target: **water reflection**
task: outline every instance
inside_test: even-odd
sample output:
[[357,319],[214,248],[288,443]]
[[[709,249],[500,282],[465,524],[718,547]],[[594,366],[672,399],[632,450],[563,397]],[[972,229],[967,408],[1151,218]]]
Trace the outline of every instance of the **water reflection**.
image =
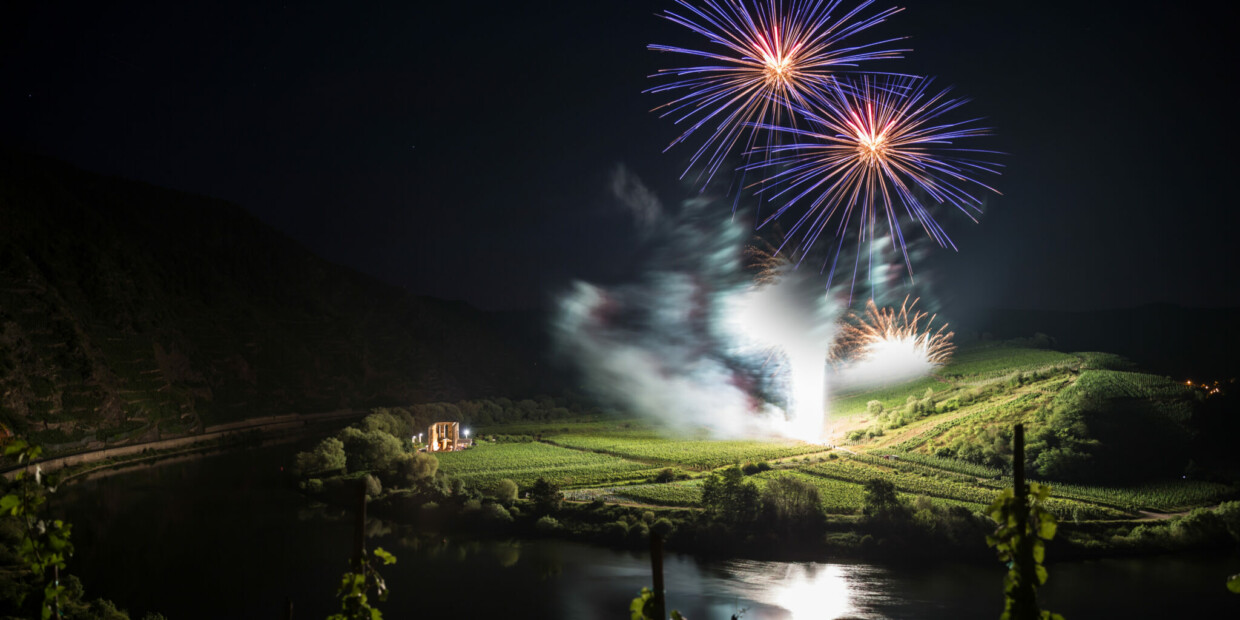
[[763,617],[784,618],[791,620],[855,618],[861,617],[861,610],[856,603],[858,587],[854,580],[849,579],[848,566],[835,564],[750,562],[738,561],[727,563],[726,570],[747,599],[784,610],[785,614],[763,613]]
[[[151,610],[179,620],[265,620],[282,617],[286,597],[295,601],[298,618],[321,618],[339,608],[333,593],[353,551],[353,515],[345,509],[312,504],[288,485],[279,470],[297,447],[247,451],[135,470],[72,484],[56,495],[57,506],[74,525],[75,555],[68,570],[87,583],[89,595],[111,598],[137,618]],[[382,569],[393,594],[383,606],[385,617],[535,618],[623,618],[632,598],[651,581],[649,555],[554,540],[489,541],[457,540],[375,520],[367,524],[368,547],[381,546],[397,554],[398,564]],[[1002,569],[996,564],[979,566],[947,564],[888,566],[846,562],[798,563],[744,561],[714,562],[668,553],[664,566],[668,604],[693,620],[726,620],[744,609],[743,620],[916,618],[920,620],[994,619],[1002,608]],[[1240,557],[1154,558],[1054,564],[1044,593],[1046,606],[1070,618],[1135,617],[1235,617],[1236,597],[1223,589],[1221,576],[1240,572]]]

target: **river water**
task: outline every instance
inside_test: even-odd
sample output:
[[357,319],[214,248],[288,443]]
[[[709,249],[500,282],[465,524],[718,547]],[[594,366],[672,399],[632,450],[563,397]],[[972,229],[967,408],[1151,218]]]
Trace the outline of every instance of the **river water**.
[[[68,568],[85,582],[88,595],[110,598],[138,619],[146,611],[159,611],[171,619],[282,618],[287,600],[293,601],[295,619],[324,618],[334,607],[334,589],[352,551],[352,520],[344,512],[311,504],[284,483],[280,468],[299,446],[285,444],[167,463],[98,477],[65,487],[54,503],[71,520],[77,552]],[[378,521],[371,523],[368,547],[381,546],[398,556],[398,564],[382,569],[392,593],[382,606],[388,619],[421,617],[578,619],[626,618],[629,600],[650,580],[648,556],[559,541],[449,541]],[[744,619],[915,618],[997,618],[1002,608],[1002,567],[944,563],[918,567],[896,567],[854,562],[701,561],[671,554],[664,563],[668,604],[692,620],[727,619],[742,610]],[[1240,617],[1240,595],[1229,595],[1223,586],[1226,576],[1240,572],[1240,556],[1221,557],[1165,557],[1052,564],[1042,605],[1069,618]]]

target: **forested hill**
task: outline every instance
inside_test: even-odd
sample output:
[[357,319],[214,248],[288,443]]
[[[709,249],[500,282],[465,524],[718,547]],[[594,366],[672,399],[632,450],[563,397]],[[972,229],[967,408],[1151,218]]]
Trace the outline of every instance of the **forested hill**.
[[211,424],[260,415],[447,400],[490,395],[521,396],[536,391],[533,359],[508,347],[487,314],[460,303],[415,296],[319,258],[231,203],[81,171],[45,158],[0,150],[0,422],[51,444],[193,432]]

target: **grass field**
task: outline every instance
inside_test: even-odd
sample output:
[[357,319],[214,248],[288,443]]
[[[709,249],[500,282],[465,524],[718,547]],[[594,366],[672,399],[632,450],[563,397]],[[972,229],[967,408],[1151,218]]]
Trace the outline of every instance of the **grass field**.
[[[1082,401],[1169,403],[1172,416],[1194,395],[1168,378],[1121,370],[1130,367],[1120,357],[1099,353],[1072,354],[985,342],[965,350],[935,375],[892,386],[833,397],[827,424],[833,428],[832,443],[848,443],[841,448],[790,440],[713,440],[703,436],[670,432],[635,418],[597,418],[479,427],[480,445],[469,450],[440,456],[442,471],[486,486],[506,477],[525,487],[541,476],[564,486],[572,499],[693,508],[699,503],[701,479],[711,470],[736,464],[769,462],[774,468],[748,477],[760,487],[773,478],[788,475],[815,485],[829,514],[855,514],[864,501],[863,483],[874,477],[891,481],[904,498],[926,497],[932,502],[962,506],[978,512],[992,501],[999,489],[1010,486],[1010,460],[996,459],[995,454],[1010,453],[1010,430],[1015,423],[1040,424],[1052,412]],[[1051,484],[1053,496],[1048,507],[1062,518],[1097,520],[1138,518],[1140,511],[1176,512],[1237,497],[1237,489],[1223,484],[1181,479],[1162,479],[1126,485]],[[655,484],[656,473],[670,467],[681,480]],[[851,442],[838,441],[844,433],[869,431]],[[523,442],[487,442],[486,437],[523,438]],[[881,415],[876,413],[869,401],[879,401]]]

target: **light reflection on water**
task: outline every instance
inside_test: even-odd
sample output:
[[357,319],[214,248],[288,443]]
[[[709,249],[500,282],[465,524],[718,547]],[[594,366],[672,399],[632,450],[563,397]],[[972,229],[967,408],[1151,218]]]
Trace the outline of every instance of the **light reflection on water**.
[[765,617],[799,620],[816,618],[824,620],[851,617],[862,617],[856,600],[861,590],[857,577],[841,565],[806,563],[775,563],[738,561],[729,563],[727,567],[737,591],[753,601],[781,609],[786,613],[779,615],[770,615]]
[[[109,597],[138,617],[151,610],[179,620],[237,620],[281,618],[286,598],[296,601],[297,618],[324,617],[337,606],[332,593],[352,551],[352,522],[347,511],[312,506],[283,480],[278,468],[294,449],[290,447],[227,454],[122,473],[66,487],[56,500],[74,525],[75,554],[68,571],[83,578],[91,596]],[[651,583],[649,555],[556,540],[492,541],[455,540],[418,533],[405,526],[371,521],[368,546],[381,546],[395,553],[399,562],[382,570],[393,593],[382,609],[389,618],[421,617],[582,619],[626,617],[629,601]],[[694,620],[727,620],[743,609],[743,620],[793,620],[845,618],[992,619],[1002,610],[1002,566],[929,563],[896,567],[852,562],[703,561],[669,553],[664,564],[668,605]],[[1211,557],[1160,557],[1052,564],[1043,599],[1048,608],[1072,618],[1139,617],[1240,617],[1240,597],[1227,593],[1222,578],[1240,571],[1240,556]]]

